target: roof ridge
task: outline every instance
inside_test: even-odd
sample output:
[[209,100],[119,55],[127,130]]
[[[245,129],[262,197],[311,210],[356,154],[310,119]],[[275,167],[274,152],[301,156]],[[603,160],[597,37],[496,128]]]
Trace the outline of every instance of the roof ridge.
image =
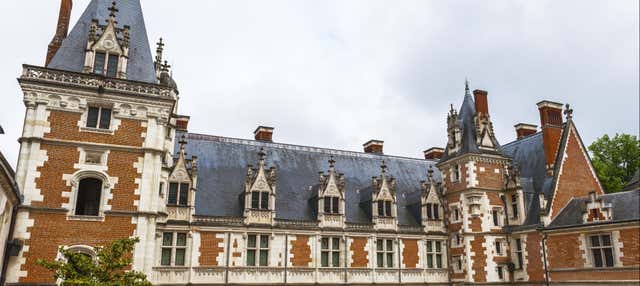
[[500,146],[502,148],[510,146],[510,145],[523,142],[527,140],[530,140],[536,136],[542,134],[542,131],[537,131],[539,132],[522,137],[510,142]]
[[[313,146],[294,144],[287,143],[269,142],[247,139],[223,136],[188,132],[186,133],[187,139],[198,139],[212,141],[218,141],[228,143],[238,143],[247,145],[268,146],[276,148],[300,150],[319,153],[326,153],[340,155],[345,155],[357,157],[368,157],[372,158],[377,157],[402,159],[403,160],[420,161],[429,162],[435,164],[438,160],[432,160],[395,155],[379,154],[368,153],[355,151],[330,148],[326,148]],[[192,135],[200,138],[189,137]]]

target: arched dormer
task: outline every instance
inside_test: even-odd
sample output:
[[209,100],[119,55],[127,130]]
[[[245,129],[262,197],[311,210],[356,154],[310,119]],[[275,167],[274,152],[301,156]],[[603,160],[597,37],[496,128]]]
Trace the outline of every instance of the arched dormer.
[[275,217],[275,193],[276,167],[265,168],[265,158],[266,154],[262,147],[258,153],[259,159],[257,168],[253,168],[252,164],[248,166],[245,185],[244,200],[244,212],[245,224],[265,224],[272,225]]
[[170,219],[175,220],[189,220],[194,210],[195,204],[195,193],[197,181],[197,157],[193,156],[189,159],[186,158],[185,145],[187,143],[183,135],[179,142],[179,151],[178,158],[176,159],[168,178],[168,186],[166,199],[167,211]]
[[116,14],[118,11],[114,1],[112,5],[109,9],[110,15],[106,25],[101,25],[99,19],[93,19],[89,31],[89,35],[85,55],[84,73],[92,73],[114,78],[127,79],[126,72],[129,53],[130,27],[125,25],[122,29],[117,27]]
[[328,175],[321,171],[320,175],[318,192],[317,196],[318,212],[318,220],[321,227],[328,227],[341,228],[344,226],[345,216],[345,191],[345,180],[344,175],[336,172],[333,157],[331,157],[329,161],[329,168]]
[[436,182],[433,177],[433,169],[430,167],[428,171],[428,181],[423,181],[421,185],[422,194],[421,199],[421,210],[422,224],[426,232],[440,232],[444,231],[444,210],[442,206],[442,199]]
[[382,229],[397,230],[397,199],[396,201],[395,179],[391,177],[387,179],[386,171],[387,167],[383,160],[381,167],[381,176],[372,178],[372,186],[373,190],[372,199],[372,218],[376,229]]

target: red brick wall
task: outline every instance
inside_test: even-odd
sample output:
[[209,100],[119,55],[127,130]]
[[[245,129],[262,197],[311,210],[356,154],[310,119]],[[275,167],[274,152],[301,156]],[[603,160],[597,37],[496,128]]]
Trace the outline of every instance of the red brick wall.
[[623,246],[621,251],[623,255],[621,261],[624,266],[640,265],[640,228],[631,228],[629,229],[624,229],[620,230],[620,242],[622,242]]
[[[504,167],[502,164],[496,163],[482,162],[476,161],[476,170],[475,170],[477,177],[478,183],[478,187],[486,189],[497,190],[502,190],[504,186]],[[480,168],[484,168],[486,170],[484,172],[480,172]],[[495,173],[495,169],[499,169],[499,173]],[[501,202],[497,203],[501,205]]]
[[296,239],[291,241],[291,247],[290,252],[291,256],[290,261],[292,266],[297,267],[308,267],[311,260],[311,250],[308,243],[309,236],[301,235],[296,235]]
[[366,250],[367,238],[361,237],[353,237],[350,245],[350,250],[352,253],[352,260],[351,267],[368,267],[369,260],[368,259],[368,255]]
[[48,158],[41,167],[36,168],[41,176],[35,179],[35,183],[43,198],[43,202],[33,201],[32,206],[41,207],[60,208],[63,203],[68,203],[70,198],[62,198],[62,191],[71,192],[71,187],[66,185],[66,182],[62,179],[64,174],[73,174],[76,170],[73,165],[79,161],[79,153],[76,147],[51,145],[42,143],[40,149],[46,151]]
[[472,270],[475,272],[473,278],[475,282],[486,282],[486,269],[485,271],[487,257],[485,253],[485,248],[483,245],[486,241],[483,235],[479,235],[474,237],[474,239],[470,242],[471,250],[475,255],[471,258],[473,259]]
[[218,238],[215,236],[219,233],[213,232],[200,232],[200,243],[199,250],[200,254],[199,259],[199,264],[202,266],[218,266],[217,258],[220,254],[224,253],[224,248],[220,244],[225,240],[222,238]]
[[567,234],[565,235],[557,235],[549,236],[546,242],[549,268],[582,268],[584,265],[583,252],[579,248],[580,243],[578,234]]
[[533,232],[526,235],[526,243],[524,246],[527,252],[526,253],[527,255],[523,257],[526,262],[526,268],[528,276],[530,281],[544,281],[544,271],[541,252],[541,241],[542,237],[539,232]]
[[51,138],[75,141],[79,141],[96,143],[135,146],[142,146],[144,141],[141,134],[146,131],[141,121],[126,119],[119,119],[121,122],[118,128],[113,135],[109,134],[104,134],[92,132],[80,132],[78,124],[81,118],[81,113],[76,113],[52,110],[49,116],[50,128],[50,132],[44,135],[45,138]]
[[[560,281],[592,280],[608,280],[612,281],[619,280],[623,280],[638,281],[640,278],[638,270],[634,269],[635,270],[615,271],[611,271],[601,270],[596,272],[590,271],[576,271],[558,272],[550,271],[550,280],[555,282]],[[596,284],[589,284],[592,285],[598,285]]]
[[402,258],[406,268],[415,268],[419,263],[419,259],[418,252],[419,254],[418,245],[418,240],[414,239],[401,239],[404,247],[402,254]]
[[566,157],[559,174],[556,192],[553,199],[550,216],[554,218],[569,201],[572,197],[588,196],[589,192],[595,191],[599,194],[603,193],[597,180],[592,174],[587,156],[581,149],[579,139],[573,129],[569,136],[566,148]]

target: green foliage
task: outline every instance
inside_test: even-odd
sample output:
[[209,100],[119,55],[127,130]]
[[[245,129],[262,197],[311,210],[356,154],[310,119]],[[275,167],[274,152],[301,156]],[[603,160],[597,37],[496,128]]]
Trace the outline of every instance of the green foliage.
[[588,147],[592,154],[592,162],[605,192],[611,193],[620,191],[631,179],[640,166],[640,142],[636,136],[625,134],[617,134],[612,139],[607,135],[605,135],[595,141]]
[[126,285],[141,286],[153,285],[146,279],[146,275],[140,272],[129,270],[132,262],[131,254],[133,250],[135,243],[139,242],[139,238],[129,238],[115,241],[105,247],[95,247],[96,259],[86,254],[71,250],[67,250],[61,247],[59,251],[63,255],[64,259],[53,261],[46,261],[40,258],[36,263],[42,266],[53,272],[54,278],[62,280],[61,286],[92,286],[96,285],[105,286],[122,286]]

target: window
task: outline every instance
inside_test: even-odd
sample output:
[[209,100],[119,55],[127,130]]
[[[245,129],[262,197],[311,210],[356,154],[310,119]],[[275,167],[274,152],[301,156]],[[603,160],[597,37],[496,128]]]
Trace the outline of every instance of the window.
[[99,214],[101,196],[102,182],[100,179],[92,178],[85,178],[79,181],[76,200],[75,215],[98,216]]
[[105,75],[105,63],[106,65],[106,76],[111,77],[116,77],[117,75],[119,56],[115,54],[109,54],[101,52],[96,52],[95,56],[94,69],[95,74]]
[[251,192],[251,207],[252,209],[263,210],[268,210],[269,208],[268,204],[269,196],[269,192],[263,192],[253,191],[255,192]]
[[324,213],[339,214],[339,198],[337,197],[324,197]]
[[516,194],[512,194],[511,197],[511,205],[513,217],[517,219],[519,215],[518,212],[518,197]]
[[499,215],[499,210],[495,209],[493,209],[492,212],[493,225],[496,226],[500,226]]
[[523,257],[522,242],[520,238],[517,238],[516,241],[516,254],[518,262],[518,266],[517,264],[518,269],[523,269]]
[[321,267],[340,267],[340,257],[341,249],[340,251],[341,246],[339,237],[323,237],[321,240]]
[[503,255],[502,242],[501,240],[495,240],[494,243],[496,254],[497,255],[501,256]]
[[458,164],[454,165],[452,172],[452,182],[458,182],[460,179],[460,168]]
[[167,204],[169,205],[188,206],[188,201],[189,183],[170,183],[169,190],[169,194]]
[[392,268],[394,264],[393,261],[394,252],[393,245],[393,239],[377,239],[376,245],[377,261],[377,267],[382,268]]
[[435,268],[437,269],[442,268],[442,241],[434,241],[428,240],[427,243],[427,268]]
[[454,233],[452,236],[452,245],[454,246],[458,246],[462,245],[463,240],[461,235],[458,233]]
[[611,238],[609,234],[603,234],[601,235],[596,235],[590,236],[590,240],[591,244],[590,247],[592,254],[593,259],[593,263],[595,267],[614,267],[613,254],[613,250],[611,242]]
[[109,129],[110,127],[111,114],[112,110],[110,108],[98,107],[89,107],[87,118],[86,127],[93,128],[105,129]]
[[452,208],[451,206],[452,211],[453,221],[459,221],[461,219],[460,215],[460,211],[458,207],[457,206],[453,206]]
[[158,193],[160,197],[163,197],[164,183],[165,182],[160,182],[159,185],[159,193]]
[[497,266],[496,269],[498,276],[499,280],[504,280],[504,266]]
[[453,258],[454,264],[453,262],[454,271],[457,272],[461,272],[463,268],[462,261],[462,257],[460,256],[454,256]]
[[164,232],[163,235],[161,261],[161,266],[184,266],[185,264],[186,246],[187,234],[185,233]]
[[378,200],[378,216],[383,217],[392,217],[391,205],[391,201],[384,200],[380,200],[379,202]]
[[248,235],[247,248],[247,266],[268,266],[269,242],[269,235],[260,235],[252,234]]
[[427,218],[430,220],[439,220],[439,204],[426,203],[427,211]]

